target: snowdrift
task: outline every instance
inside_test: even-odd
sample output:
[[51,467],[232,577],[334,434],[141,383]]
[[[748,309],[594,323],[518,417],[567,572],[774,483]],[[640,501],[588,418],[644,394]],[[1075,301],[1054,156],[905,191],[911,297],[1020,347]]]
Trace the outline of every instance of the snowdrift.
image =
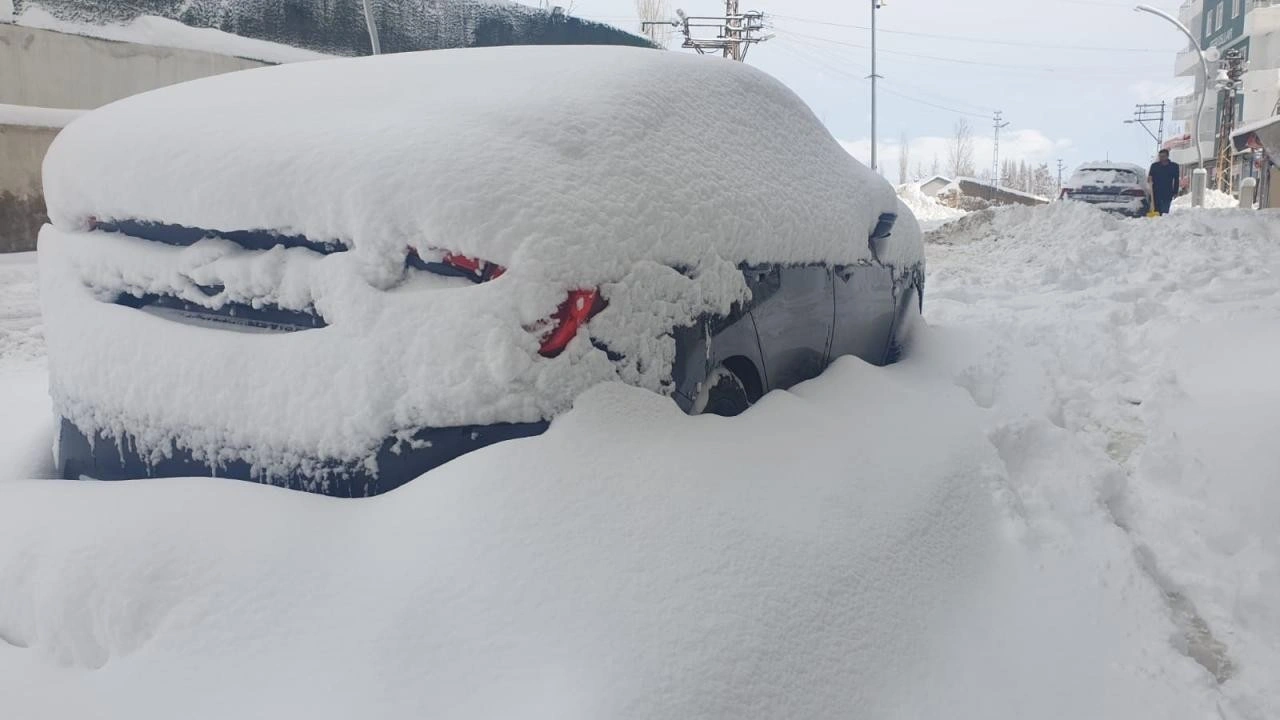
[[[1028,422],[1065,428],[1095,455],[1097,506],[1129,534],[1144,573],[1166,593],[1166,610],[1180,626],[1173,642],[1220,685],[1222,717],[1258,720],[1280,716],[1280,696],[1274,679],[1280,670],[1280,619],[1273,600],[1280,595],[1280,526],[1275,521],[1280,460],[1274,439],[1280,390],[1280,335],[1280,212],[1214,209],[1180,212],[1161,218],[1120,219],[1079,203],[1057,203],[1043,208],[1006,208],[970,215],[933,234],[928,316],[933,323],[981,327],[1002,339],[982,351],[972,366],[956,374],[980,404],[1000,410],[997,437],[1026,436]],[[1063,483],[1062,492],[1077,480],[1038,465],[1037,483]],[[1011,355],[1023,355],[1034,372],[1011,363]],[[1187,709],[1174,716],[1196,717]]]
[[936,198],[929,196],[922,192],[919,183],[909,183],[897,186],[896,192],[920,223],[932,223],[940,221],[946,222],[966,215],[964,211],[941,204]]
[[1280,625],[1274,612],[1280,554],[1274,510],[1276,354],[1280,349],[1280,225],[1275,214],[1216,210],[1126,221],[1074,204],[973,214],[953,226],[955,241],[934,244],[926,329],[905,363],[881,370],[847,359],[817,380],[771,396],[739,418],[685,417],[653,394],[609,384],[586,395],[543,436],[482,450],[379,499],[346,502],[212,480],[120,483],[2,482],[0,499],[0,716],[42,719],[84,716],[138,720],[268,715],[478,718],[872,718],[1051,719],[1216,718],[1266,720],[1279,716]]

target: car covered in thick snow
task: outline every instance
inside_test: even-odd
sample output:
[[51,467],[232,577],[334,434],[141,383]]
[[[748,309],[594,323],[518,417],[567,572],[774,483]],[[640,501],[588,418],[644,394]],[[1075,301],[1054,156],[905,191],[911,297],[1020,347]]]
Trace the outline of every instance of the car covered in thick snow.
[[1139,166],[1127,163],[1093,162],[1079,166],[1060,190],[1060,199],[1087,203],[1106,211],[1137,217],[1145,216],[1150,208],[1150,191],[1146,178],[1146,171]]
[[348,497],[381,493],[476,448],[538,433],[592,384],[618,380],[670,396],[685,411],[734,415],[768,392],[814,377],[836,356],[850,354],[880,365],[896,356],[922,301],[924,267],[919,226],[888,183],[849,156],[793,92],[750,66],[658,51],[610,47],[507,47],[414,53],[294,64],[213,77],[134,96],[87,114],[60,133],[45,162],[45,187],[51,221],[40,233],[39,261],[53,403],[61,422],[55,458],[64,477],[227,476]]

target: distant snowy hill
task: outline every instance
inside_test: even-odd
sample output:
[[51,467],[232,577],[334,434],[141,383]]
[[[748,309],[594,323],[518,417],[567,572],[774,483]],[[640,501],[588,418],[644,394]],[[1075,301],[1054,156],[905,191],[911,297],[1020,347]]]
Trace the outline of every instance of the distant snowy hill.
[[[60,20],[83,25],[125,25],[144,15],[168,18],[196,28],[212,28],[241,36],[337,55],[366,55],[371,51],[360,1],[334,2],[327,0],[88,0],[11,0],[18,22],[27,9],[38,8]],[[649,41],[620,29],[515,3],[472,0],[372,0],[384,53],[457,47],[538,44],[606,44],[647,46]]]

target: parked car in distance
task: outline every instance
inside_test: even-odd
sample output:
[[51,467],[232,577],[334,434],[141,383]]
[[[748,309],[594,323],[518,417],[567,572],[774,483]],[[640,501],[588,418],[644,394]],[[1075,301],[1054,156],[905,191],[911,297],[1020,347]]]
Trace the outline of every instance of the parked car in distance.
[[1082,165],[1073,173],[1060,192],[1060,199],[1087,203],[1109,212],[1114,212],[1133,217],[1145,216],[1150,208],[1150,191],[1146,176],[1146,170],[1139,166],[1125,163],[1094,162]]
[[500,441],[538,434],[583,391],[600,382],[621,381],[669,396],[686,412],[737,415],[766,393],[813,378],[841,354],[882,365],[898,356],[923,299],[924,263],[919,226],[887,182],[849,156],[791,90],[751,67],[651,50],[600,46],[464,49],[300,63],[208,78],[128,98],[86,115],[58,135],[44,173],[51,221],[41,232],[39,255],[54,407],[61,419],[56,461],[63,477],[107,479],[216,475],[341,496],[366,496],[388,491],[460,455]]

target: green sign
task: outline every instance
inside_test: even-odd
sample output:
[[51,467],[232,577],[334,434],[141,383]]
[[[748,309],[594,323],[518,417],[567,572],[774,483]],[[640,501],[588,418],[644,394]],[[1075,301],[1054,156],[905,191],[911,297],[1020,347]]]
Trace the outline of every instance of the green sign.
[[1245,15],[1251,2],[1247,0],[1204,0],[1201,30],[1201,46],[1205,48],[1214,47],[1223,47],[1240,38],[1244,33]]

